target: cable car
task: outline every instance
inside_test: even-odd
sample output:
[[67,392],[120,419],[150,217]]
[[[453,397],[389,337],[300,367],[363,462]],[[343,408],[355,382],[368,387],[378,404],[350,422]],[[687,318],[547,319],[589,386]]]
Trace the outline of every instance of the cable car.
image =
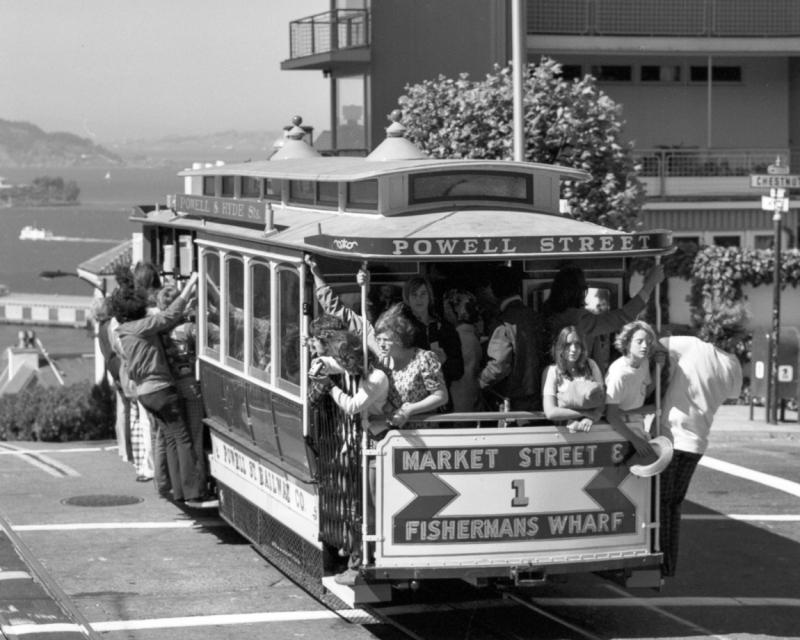
[[[364,293],[356,283],[356,271],[366,265],[372,272],[372,285],[400,285],[414,275],[476,277],[495,264],[513,265],[524,272],[524,302],[538,310],[560,265],[570,262],[582,265],[590,286],[610,294],[612,307],[625,301],[629,259],[662,256],[673,250],[670,231],[619,232],[560,213],[561,182],[586,180],[588,173],[570,168],[525,162],[429,159],[405,138],[397,117],[385,140],[367,157],[323,157],[304,141],[299,119],[278,152],[269,159],[238,164],[198,164],[182,172],[185,193],[168,196],[167,206],[139,207],[133,217],[142,227],[134,236],[134,259],[150,260],[178,279],[199,270],[197,375],[202,389],[208,430],[210,471],[217,486],[220,515],[284,572],[320,594],[332,594],[349,604],[390,600],[393,587],[421,580],[461,579],[473,584],[529,584],[562,574],[613,571],[642,586],[659,584],[657,479],[633,476],[618,460],[626,442],[607,425],[597,424],[587,433],[572,433],[536,412],[486,412],[430,415],[421,429],[391,429],[375,442],[362,435],[359,419],[309,401],[308,322],[321,313],[304,257],[314,256],[337,295],[357,308]],[[333,577],[359,537],[365,561],[355,586],[338,585]],[[375,468],[375,501],[367,499],[366,472]]]

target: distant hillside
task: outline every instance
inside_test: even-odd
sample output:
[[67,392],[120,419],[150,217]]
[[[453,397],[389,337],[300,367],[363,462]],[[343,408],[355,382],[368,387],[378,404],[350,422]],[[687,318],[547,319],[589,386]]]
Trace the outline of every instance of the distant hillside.
[[180,136],[171,136],[155,139],[139,139],[110,142],[106,145],[132,165],[147,165],[169,163],[188,165],[194,162],[212,162],[219,160],[230,162],[265,159],[271,154],[273,143],[283,132],[271,131],[243,131],[230,130],[204,135]]
[[70,133],[62,132],[47,133],[31,123],[9,121],[0,119],[0,166],[13,168],[32,167],[111,166],[124,164],[121,157],[87,139]]

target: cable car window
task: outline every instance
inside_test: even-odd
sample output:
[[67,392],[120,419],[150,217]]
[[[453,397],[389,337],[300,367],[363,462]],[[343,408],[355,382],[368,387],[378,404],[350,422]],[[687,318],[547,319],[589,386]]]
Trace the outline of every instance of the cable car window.
[[279,359],[278,371],[279,375],[278,386],[285,389],[299,394],[300,374],[300,301],[299,276],[292,266],[279,267],[277,275],[277,292],[278,296],[277,307],[279,311],[277,328],[280,346],[278,355]]
[[483,201],[487,200],[526,203],[532,202],[532,179],[530,175],[510,173],[492,173],[465,171],[457,171],[431,174],[410,175],[410,203],[414,204],[447,200],[468,201]]
[[366,180],[347,184],[347,208],[352,208],[372,210],[377,210],[378,198],[378,180]]
[[257,199],[261,197],[261,179],[248,176],[243,176],[241,179],[241,197],[246,198]]
[[315,188],[316,184],[314,181],[304,180],[291,180],[289,183],[289,200],[295,202],[313,204],[315,200]]
[[239,368],[243,367],[244,355],[244,268],[242,259],[238,257],[230,257],[226,260],[227,280],[227,298],[226,305],[228,312],[226,363]]
[[250,374],[262,380],[269,380],[269,372],[268,367],[271,361],[271,329],[270,325],[271,291],[270,266],[266,264],[255,262],[251,266],[252,296],[251,300],[252,318],[251,338],[252,348]]
[[205,276],[204,289],[206,314],[205,319],[205,335],[203,349],[204,354],[219,358],[220,332],[220,260],[218,255],[207,250],[203,255],[204,270]]
[[318,203],[324,205],[338,207],[338,182],[318,182]]
[[216,176],[203,176],[203,195],[210,196],[216,196]]
[[234,197],[235,193],[235,176],[222,176],[221,183],[221,197]]
[[271,178],[265,178],[263,181],[263,198],[271,200],[280,200],[281,195],[280,182]]

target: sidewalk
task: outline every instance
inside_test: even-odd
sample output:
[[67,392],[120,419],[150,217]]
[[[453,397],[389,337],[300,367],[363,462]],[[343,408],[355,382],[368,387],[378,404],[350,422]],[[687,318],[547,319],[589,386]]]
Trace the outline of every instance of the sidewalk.
[[753,420],[750,419],[750,405],[722,405],[715,416],[711,432],[728,431],[795,432],[800,434],[800,425],[797,411],[785,411],[785,421],[780,421],[780,411],[778,415],[778,425],[768,424],[765,406],[753,406]]

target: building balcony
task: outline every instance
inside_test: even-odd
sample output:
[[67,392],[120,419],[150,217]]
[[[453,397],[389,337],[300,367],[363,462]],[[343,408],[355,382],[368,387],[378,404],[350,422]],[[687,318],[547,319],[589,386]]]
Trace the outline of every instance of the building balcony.
[[764,191],[750,187],[749,175],[754,174],[766,174],[768,166],[776,162],[776,158],[780,157],[783,164],[800,163],[800,149],[777,148],[773,149],[714,149],[661,148],[657,149],[637,149],[634,154],[637,162],[641,167],[639,178],[646,185],[648,198],[710,198],[715,197],[740,199],[749,196],[757,199]]
[[339,68],[364,66],[370,62],[370,18],[369,11],[365,9],[339,9],[317,14],[290,22],[290,58],[281,62],[281,70],[329,70],[333,67]]

